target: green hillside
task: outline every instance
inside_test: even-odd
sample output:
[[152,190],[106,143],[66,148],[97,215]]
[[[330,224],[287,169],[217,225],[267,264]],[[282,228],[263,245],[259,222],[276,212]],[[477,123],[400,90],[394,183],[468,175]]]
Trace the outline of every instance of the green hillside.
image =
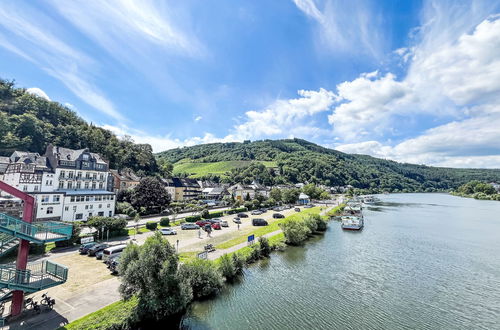
[[266,167],[275,167],[277,166],[276,162],[268,161],[242,161],[239,160],[235,161],[227,161],[213,162],[201,163],[197,162],[181,161],[174,164],[173,175],[186,174],[192,178],[198,178],[207,176],[211,175],[215,175],[226,176],[224,175],[232,170],[234,170],[248,167],[250,165],[254,162],[262,164]]
[[[465,169],[443,168],[409,164],[380,159],[364,155],[352,155],[319,146],[310,142],[298,139],[285,139],[283,140],[267,140],[239,143],[216,143],[173,149],[157,154],[157,158],[174,164],[175,173],[189,175],[228,182],[250,182],[255,178],[265,184],[273,184],[305,182],[323,184],[331,186],[348,185],[373,191],[439,191],[455,188],[471,180],[492,181],[500,181],[500,169]],[[274,169],[262,165],[257,161],[270,161],[276,164]],[[247,166],[244,162],[250,162]]]
[[157,166],[150,144],[137,144],[130,140],[120,139],[110,131],[87,123],[74,112],[58,103],[46,100],[37,96],[27,93],[25,89],[15,87],[14,83],[0,79],[0,156],[10,156],[14,150],[37,152],[43,154],[47,145],[51,143],[60,146],[75,149],[89,148],[93,152],[99,153],[110,162],[111,168],[119,169],[129,167],[141,174],[151,174],[157,172]]

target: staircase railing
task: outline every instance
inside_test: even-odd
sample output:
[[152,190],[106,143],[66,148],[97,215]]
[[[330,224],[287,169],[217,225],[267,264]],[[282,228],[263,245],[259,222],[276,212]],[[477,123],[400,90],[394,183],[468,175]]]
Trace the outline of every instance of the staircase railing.
[[19,240],[15,237],[7,234],[0,233],[0,252],[3,251],[4,247],[10,244],[11,242]]
[[48,260],[29,264],[28,265],[26,270],[16,270],[13,266],[5,265],[0,265],[0,284],[1,286],[13,289],[27,289],[31,291],[38,291],[65,282],[68,276],[68,268]]
[[28,240],[37,241],[45,241],[69,239],[72,233],[72,225],[58,222],[51,222],[29,223],[0,212],[0,229],[6,230],[14,236],[26,236]]

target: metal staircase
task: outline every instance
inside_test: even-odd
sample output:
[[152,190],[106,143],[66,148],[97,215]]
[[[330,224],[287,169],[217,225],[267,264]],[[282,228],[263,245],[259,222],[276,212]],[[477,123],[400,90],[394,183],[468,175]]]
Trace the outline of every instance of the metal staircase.
[[60,222],[56,222],[52,221],[36,223],[29,223],[0,212],[0,232],[22,239],[41,244],[58,241],[66,240],[70,238],[72,234],[72,225]]
[[13,290],[21,290],[30,293],[46,289],[66,282],[68,274],[68,268],[48,260],[28,264],[26,270],[17,270],[14,265],[0,265],[0,288],[3,288]]
[[0,257],[4,256],[19,245],[19,239],[13,236],[0,232]]

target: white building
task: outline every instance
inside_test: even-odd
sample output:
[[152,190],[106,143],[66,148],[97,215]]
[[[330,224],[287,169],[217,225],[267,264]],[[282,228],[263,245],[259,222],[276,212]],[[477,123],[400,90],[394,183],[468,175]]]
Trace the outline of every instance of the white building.
[[38,153],[14,152],[10,158],[10,162],[4,174],[4,181],[8,184],[33,195],[36,199],[36,220],[86,221],[90,216],[113,216],[115,208],[115,196],[113,192],[113,178],[109,171],[109,166],[98,154],[92,153],[85,149],[75,150],[49,145],[44,156],[40,156]]

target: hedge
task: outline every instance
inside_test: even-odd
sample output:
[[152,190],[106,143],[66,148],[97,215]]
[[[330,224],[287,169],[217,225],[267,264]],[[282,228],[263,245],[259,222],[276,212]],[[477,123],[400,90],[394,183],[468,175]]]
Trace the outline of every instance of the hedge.
[[146,224],[146,228],[153,231],[157,229],[158,223],[156,222],[147,222]]
[[223,216],[223,212],[222,211],[219,211],[215,212],[209,213],[208,219],[216,218],[221,217]]
[[241,208],[230,209],[225,212],[230,215],[233,214],[239,213],[241,212],[245,212],[249,210],[245,207],[241,207]]
[[159,223],[160,225],[161,226],[166,227],[170,226],[170,219],[168,217],[164,217],[162,218],[161,218]]
[[195,215],[193,216],[189,216],[184,218],[186,222],[196,222],[200,220],[201,220],[201,216],[199,215]]

